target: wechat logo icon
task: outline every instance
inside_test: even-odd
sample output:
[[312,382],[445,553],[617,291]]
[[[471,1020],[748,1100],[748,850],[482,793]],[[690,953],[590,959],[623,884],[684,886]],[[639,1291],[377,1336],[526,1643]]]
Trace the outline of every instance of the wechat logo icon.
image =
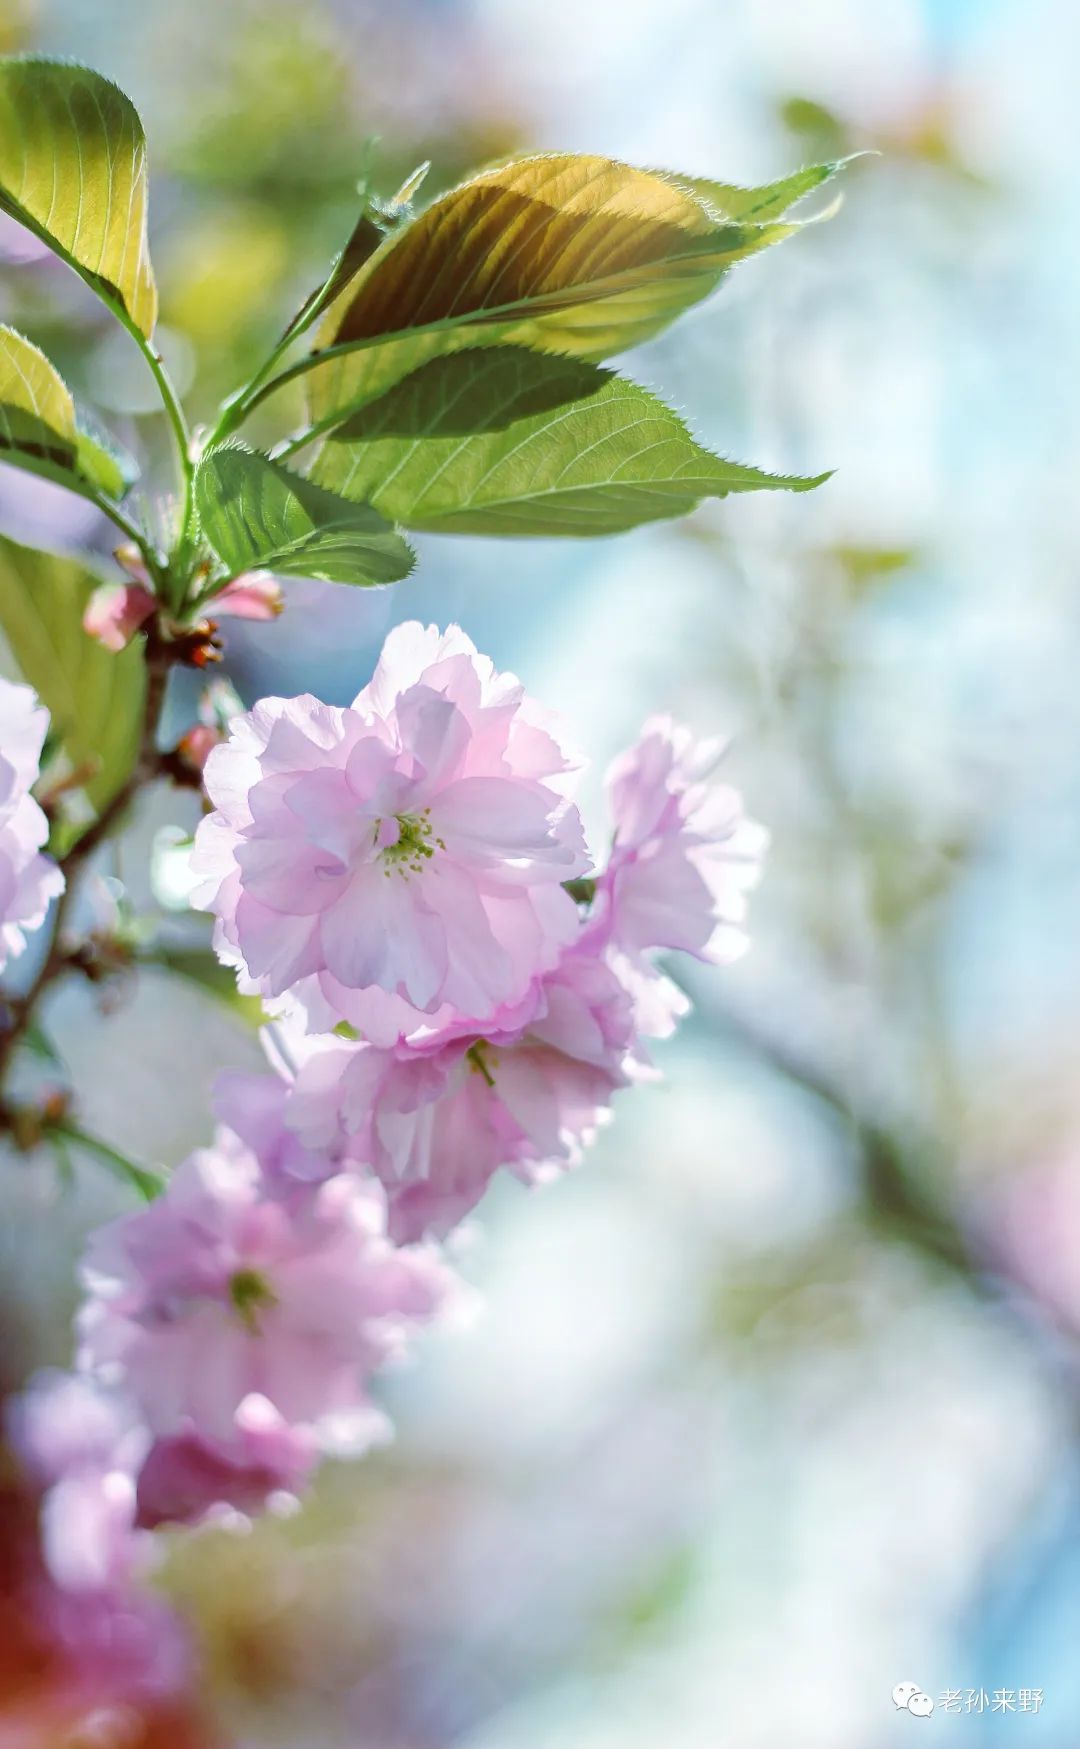
[[892,1691],[892,1699],[897,1710],[905,1710],[917,1717],[929,1717],[934,1711],[934,1700],[914,1682],[903,1682],[896,1685]]

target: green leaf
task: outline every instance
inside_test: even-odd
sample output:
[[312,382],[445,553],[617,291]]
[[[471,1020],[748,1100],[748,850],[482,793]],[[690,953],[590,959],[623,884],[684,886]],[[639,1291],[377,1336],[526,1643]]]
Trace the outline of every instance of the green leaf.
[[719,215],[734,221],[762,223],[780,218],[799,200],[834,177],[843,167],[861,154],[854,154],[850,157],[812,165],[770,184],[747,188],[706,179],[678,177],[673,179],[713,207]]
[[343,293],[365,262],[395,230],[412,217],[411,201],[430,169],[430,161],[425,161],[412,172],[389,202],[384,202],[370,192],[366,183],[361,183],[362,211],[344,247],[335,259],[327,279],[311,293],[284,331],[282,342],[297,336],[309,327],[332,301]]
[[152,334],[158,300],[147,245],[147,171],[145,138],[138,114],[126,96],[110,81],[82,66],[34,57],[0,61],[0,207],[29,228],[67,262],[101,296],[147,338]]
[[312,477],[342,496],[363,499],[410,529],[516,535],[604,536],[653,520],[686,514],[703,498],[759,489],[807,490],[828,477],[775,476],[716,457],[693,439],[679,416],[644,389],[593,365],[520,349],[498,348],[435,360],[348,420],[322,447]]
[[432,358],[468,347],[512,343],[596,361],[647,339],[712,291],[734,263],[790,235],[798,226],[790,223],[732,222],[674,177],[595,156],[552,154],[522,158],[486,170],[442,197],[380,247],[326,314],[318,333],[319,348],[348,348],[327,359],[316,354],[306,366],[311,418],[320,429]]
[[76,407],[78,465],[80,473],[105,496],[114,500],[122,499],[137,479],[139,470],[131,454],[122,447],[111,433],[105,431],[86,409]]
[[195,492],[199,519],[206,538],[231,575],[262,566],[281,573],[354,584],[382,584],[399,580],[410,572],[415,558],[407,543],[371,505],[344,500],[240,444],[229,444],[205,455],[196,473]]
[[64,382],[42,352],[10,327],[0,326],[0,451],[7,452],[17,465],[45,462],[53,468],[76,470],[77,448],[74,402]]
[[0,628],[18,668],[52,714],[52,728],[73,770],[87,769],[84,791],[99,813],[130,775],[139,747],[145,683],[144,665],[137,642],[118,655],[110,653],[82,630],[82,618],[89,596],[100,580],[76,562],[47,555],[0,538]]
[[0,324],[0,459],[79,490],[88,487],[118,500],[130,484],[120,457],[78,417],[70,392],[46,356],[16,330]]

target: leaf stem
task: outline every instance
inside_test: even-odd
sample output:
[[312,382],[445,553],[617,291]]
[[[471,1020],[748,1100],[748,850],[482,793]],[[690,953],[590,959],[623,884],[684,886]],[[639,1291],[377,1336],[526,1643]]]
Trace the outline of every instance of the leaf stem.
[[160,1174],[139,1165],[104,1140],[84,1130],[67,1118],[48,1122],[45,1131],[45,1138],[59,1138],[92,1154],[113,1171],[135,1186],[147,1202],[156,1197],[164,1189],[164,1179]]
[[161,353],[133,320],[119,301],[109,300],[113,313],[132,338],[154,378],[171,431],[175,449],[181,508],[176,538],[168,568],[154,567],[155,579],[164,590],[169,604],[176,610],[182,609],[193,542],[194,519],[192,438],[184,410]]
[[298,335],[304,331],[303,326],[290,331],[286,331],[246,385],[222,407],[218,422],[206,440],[206,451],[215,448],[240,426],[253,406],[263,398],[262,387]]
[[134,334],[157,384],[174,437],[182,482],[187,483],[193,471],[190,434],[184,410],[161,355],[151,341],[147,340],[137,329],[133,329]]
[[91,483],[69,469],[52,464],[41,458],[34,458],[33,466],[27,470],[81,497],[92,504],[136,545],[152,574],[157,578],[162,574],[160,556],[155,550],[147,533],[118,504],[101,494]]

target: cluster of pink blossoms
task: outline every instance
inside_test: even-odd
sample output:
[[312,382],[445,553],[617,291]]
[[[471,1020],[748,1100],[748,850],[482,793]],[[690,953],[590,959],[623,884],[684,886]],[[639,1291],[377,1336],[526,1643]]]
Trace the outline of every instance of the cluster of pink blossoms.
[[[293,1501],[324,1453],[359,1453],[387,1430],[368,1392],[371,1375],[459,1296],[436,1243],[473,1209],[500,1168],[533,1185],[573,1165],[610,1113],[614,1093],[653,1071],[646,1041],[669,1034],[688,1003],[659,965],[670,950],[721,963],[741,952],[747,891],[758,875],[765,834],[744,816],[737,792],[711,779],[721,748],[701,745],[666,719],[654,719],[608,778],[613,834],[605,867],[594,869],[573,792],[580,769],[552,720],[460,632],[405,623],[390,633],[372,680],[347,708],[271,697],[232,721],[228,738],[209,753],[203,777],[212,808],[196,833],[196,904],[215,913],[217,951],[276,1017],[266,1032],[271,1071],[218,1078],[215,1142],[183,1163],[158,1201],[98,1232],[87,1253],[78,1364],[138,1434],[95,1522],[128,1539],[160,1524],[273,1507]],[[98,1551],[102,1571],[129,1558]]]
[[532,1184],[574,1163],[610,1112],[613,1093],[650,1069],[644,1039],[668,1034],[687,1003],[656,962],[667,949],[724,962],[741,952],[747,892],[759,872],[765,834],[744,816],[737,791],[709,781],[721,747],[695,744],[687,731],[657,718],[609,774],[614,837],[606,868],[595,874],[572,790],[582,764],[514,676],[499,673],[462,632],[409,623],[391,631],[372,681],[345,710],[309,698],[267,700],[233,723],[231,736],[208,760],[204,781],[214,808],[196,836],[197,902],[217,914],[217,950],[281,1016],[269,1043],[277,1078],[227,1077],[219,1090],[218,1113],[258,1151],[279,1186],[313,1185],[342,1171],[376,1177],[388,1198],[391,1235],[400,1243],[446,1232],[474,1207],[500,1167]]

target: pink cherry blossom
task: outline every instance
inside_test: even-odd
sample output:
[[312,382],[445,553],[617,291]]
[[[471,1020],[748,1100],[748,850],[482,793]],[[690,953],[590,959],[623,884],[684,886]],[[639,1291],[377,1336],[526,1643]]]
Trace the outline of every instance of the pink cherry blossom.
[[40,1556],[24,1579],[23,1607],[54,1653],[61,1654],[73,1697],[90,1706],[94,1699],[154,1700],[179,1694],[191,1677],[191,1651],[183,1626],[167,1604],[147,1589],[146,1578],[155,1560],[154,1540],[136,1526],[136,1474],[144,1460],[150,1439],[128,1400],[85,1376],[45,1369],[8,1405],[5,1422],[9,1443],[29,1482],[39,1490]]
[[197,1151],[177,1168],[164,1194],[149,1207],[112,1223],[92,1236],[83,1270],[89,1297],[79,1317],[81,1366],[122,1387],[157,1440],[197,1438],[228,1464],[252,1465],[252,1397],[262,1417],[268,1414],[325,1450],[360,1452],[385,1431],[385,1421],[368,1396],[369,1377],[384,1363],[403,1353],[413,1326],[431,1318],[449,1298],[451,1278],[432,1253],[422,1250],[395,1250],[385,1236],[385,1202],[377,1187],[343,1175],[321,1184],[314,1193],[290,1200],[270,1197],[258,1160],[230,1131],[220,1129],[212,1147]]
[[632,1003],[609,968],[592,955],[570,952],[557,969],[538,982],[526,1005],[503,1011],[481,1034],[458,1027],[423,1039],[414,1036],[387,1050],[365,1042],[325,1039],[291,1040],[297,1070],[284,1118],[305,1148],[298,1176],[308,1176],[316,1162],[342,1159],[375,1172],[389,1195],[391,1234],[404,1242],[428,1231],[444,1234],[478,1203],[495,1171],[504,1166],[528,1184],[575,1164],[608,1115],[612,1094],[630,1080],[628,1055],[633,1042]]
[[41,808],[28,791],[39,774],[40,756],[49,721],[48,712],[40,706],[32,689],[0,679],[0,969],[26,946],[26,934],[40,926],[53,899],[63,890],[64,876],[52,860],[38,853],[48,837],[48,823]]
[[128,645],[135,634],[156,610],[157,603],[153,594],[140,582],[103,584],[91,595],[83,616],[83,629],[111,652],[119,653]]
[[114,1592],[127,1586],[146,1563],[147,1550],[135,1533],[135,1475],[149,1444],[148,1436],[124,1398],[79,1375],[46,1369],[9,1405],[6,1430],[27,1474],[44,1487],[41,1505],[42,1552],[51,1578],[61,1589],[82,1592]]
[[284,603],[281,585],[271,573],[266,571],[253,571],[242,574],[231,581],[207,603],[207,610],[213,618],[232,617],[258,622],[273,620],[283,611]]
[[345,710],[312,699],[268,699],[232,723],[229,742],[209,755],[204,781],[215,810],[199,827],[192,867],[203,879],[193,902],[217,914],[219,952],[235,960],[264,998],[291,991],[366,1029],[369,1005],[381,1016],[388,997],[432,1017],[448,1011],[485,1021],[504,1005],[521,999],[538,973],[551,968],[577,929],[576,909],[561,885],[589,868],[579,814],[567,795],[576,765],[514,676],[499,674],[457,627],[444,633],[409,622],[391,631],[372,681]]
[[[213,1114],[258,1158],[265,1181],[273,1194],[289,1194],[302,1184],[319,1184],[344,1170],[346,1148],[342,1139],[335,1138],[329,1146],[308,1149],[287,1122],[291,1085],[297,1060],[303,1060],[321,1049],[337,1052],[342,1041],[332,1036],[306,1035],[292,1027],[264,1028],[263,1043],[277,1074],[225,1070],[215,1080],[213,1092]],[[288,1038],[288,1056],[282,1056],[281,1046]]]
[[612,762],[606,786],[615,828],[609,863],[597,883],[596,927],[609,944],[609,957],[624,983],[635,991],[640,1029],[655,1036],[667,1036],[687,1006],[680,992],[657,969],[652,955],[663,950],[679,950],[718,964],[730,963],[746,950],[746,892],[758,882],[768,834],[745,815],[739,791],[711,778],[724,749],[719,741],[695,741],[690,731],[661,716],[648,720],[637,744]]
[[137,1481],[137,1523],[150,1530],[164,1523],[196,1524],[225,1510],[249,1518],[270,1505],[293,1505],[311,1476],[319,1456],[317,1441],[309,1429],[290,1427],[266,1399],[254,1393],[242,1401],[236,1412],[234,1435],[227,1450],[190,1432],[155,1441],[140,1469]]

